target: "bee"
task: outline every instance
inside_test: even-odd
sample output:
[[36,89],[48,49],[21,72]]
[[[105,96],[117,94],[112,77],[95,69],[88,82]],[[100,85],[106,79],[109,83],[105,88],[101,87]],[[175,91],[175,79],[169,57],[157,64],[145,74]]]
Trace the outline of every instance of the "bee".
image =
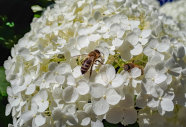
[[97,59],[101,57],[101,54],[99,50],[95,49],[95,50],[90,52],[83,62],[81,68],[81,73],[84,74],[90,69],[90,74],[89,78],[91,76],[92,72],[93,64],[94,66],[95,62],[98,62],[102,64],[104,64],[99,60]]
[[142,76],[144,72],[142,67],[133,63],[128,63],[124,65],[124,70],[130,72],[132,68],[133,69],[135,67],[139,68],[140,70],[141,68],[141,74]]

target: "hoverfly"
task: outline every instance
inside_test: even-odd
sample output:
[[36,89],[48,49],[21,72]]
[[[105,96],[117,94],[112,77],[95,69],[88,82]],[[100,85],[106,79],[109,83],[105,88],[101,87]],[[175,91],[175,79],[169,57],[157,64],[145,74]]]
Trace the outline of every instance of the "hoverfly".
[[130,72],[132,68],[136,67],[140,69],[141,69],[141,74],[142,76],[144,72],[142,67],[133,63],[128,63],[124,65],[124,70]]
[[81,73],[84,74],[90,69],[90,74],[89,78],[91,76],[92,72],[93,64],[94,66],[95,62],[98,62],[102,64],[104,64],[99,60],[97,59],[101,57],[101,54],[99,50],[95,49],[95,50],[90,52],[83,62],[81,68]]

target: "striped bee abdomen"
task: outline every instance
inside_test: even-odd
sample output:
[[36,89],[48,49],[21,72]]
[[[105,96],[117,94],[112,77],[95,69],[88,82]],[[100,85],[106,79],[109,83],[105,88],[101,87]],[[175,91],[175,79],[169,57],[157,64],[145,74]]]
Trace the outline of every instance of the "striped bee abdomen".
[[85,60],[82,65],[81,68],[81,73],[84,74],[88,71],[93,61],[91,60],[93,59],[87,59],[89,58],[85,59]]

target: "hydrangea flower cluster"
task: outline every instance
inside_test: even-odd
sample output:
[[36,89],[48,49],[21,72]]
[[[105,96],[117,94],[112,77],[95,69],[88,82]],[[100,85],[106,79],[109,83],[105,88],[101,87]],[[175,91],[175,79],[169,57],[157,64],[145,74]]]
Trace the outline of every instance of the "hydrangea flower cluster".
[[[171,16],[174,20],[179,22],[181,25],[185,25],[186,26],[186,8],[185,10],[186,6],[186,0],[179,0],[181,1],[177,1],[170,3],[168,3],[161,7],[160,10],[161,13],[165,13],[167,16]],[[184,30],[186,27],[183,28]]]
[[[9,103],[6,107],[6,115],[12,114],[13,120],[13,124],[9,124],[9,127],[17,127],[40,126],[45,127],[54,126],[58,127],[77,126],[103,127],[102,119],[112,123],[121,123],[124,125],[132,124],[136,122],[142,127],[153,126],[163,126],[168,125],[176,127],[185,126],[186,98],[186,34],[174,20],[160,13],[154,5],[149,6],[146,0],[56,0],[54,6],[48,7],[40,18],[35,18],[31,24],[31,31],[25,35],[11,51],[11,56],[4,64],[6,71],[6,79],[12,84],[7,89]],[[82,55],[90,53],[96,49],[100,51],[103,64],[94,63],[91,78],[88,71],[85,75],[81,75],[81,61],[84,60]],[[127,71],[123,69],[124,65],[128,63],[135,63],[134,67]]]

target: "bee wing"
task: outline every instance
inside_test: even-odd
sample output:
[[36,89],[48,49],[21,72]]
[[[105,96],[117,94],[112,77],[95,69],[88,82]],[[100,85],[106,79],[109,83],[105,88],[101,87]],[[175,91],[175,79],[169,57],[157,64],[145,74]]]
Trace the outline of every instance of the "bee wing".
[[72,57],[77,59],[76,60],[76,61],[78,65],[82,65],[86,58],[87,58],[88,54],[83,54],[74,56]]

